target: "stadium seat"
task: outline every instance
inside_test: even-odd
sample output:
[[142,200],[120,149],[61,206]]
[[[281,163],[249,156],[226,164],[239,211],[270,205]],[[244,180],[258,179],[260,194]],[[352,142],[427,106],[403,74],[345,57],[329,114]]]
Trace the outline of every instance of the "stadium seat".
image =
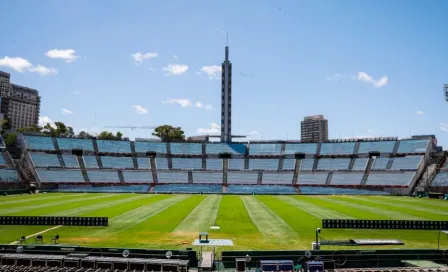
[[275,185],[259,185],[255,186],[245,185],[228,185],[227,188],[227,193],[240,194],[253,194],[251,193],[260,194],[296,194],[296,192],[293,186]]
[[413,170],[417,169],[421,162],[422,162],[423,156],[409,156],[405,157],[400,157],[394,158],[391,168],[391,170]]
[[415,172],[390,173],[379,173],[371,172],[368,177],[366,183],[367,186],[403,186],[408,185],[415,174]]
[[262,180],[262,184],[285,184],[290,185],[292,184],[293,176],[294,173],[292,172],[281,172],[277,173],[263,173]]
[[36,136],[32,136],[24,135],[24,137],[27,149],[40,150],[55,150],[55,146],[54,145],[51,137]]
[[302,171],[303,170],[313,170],[314,160],[315,159],[303,159],[301,162],[300,170]]
[[401,140],[400,143],[397,153],[425,153],[428,147],[429,143],[429,139],[424,139],[420,140]]
[[280,155],[281,149],[281,144],[272,144],[268,143],[270,144],[250,144],[249,154],[252,155]]
[[448,187],[448,172],[439,172],[434,178],[431,184],[431,186],[440,187]]
[[230,172],[229,170],[228,175],[227,181],[228,183],[239,184],[257,184],[258,174],[257,172]]
[[63,182],[78,183],[84,183],[85,181],[81,171],[79,170],[50,170],[38,169],[36,170],[42,182],[65,183]]
[[157,157],[156,160],[156,168],[159,169],[168,169],[168,159],[166,158],[161,157]]
[[57,138],[57,142],[60,150],[67,150],[80,149],[90,151],[94,151],[93,143],[92,140],[88,139],[84,139],[66,138]]
[[18,182],[19,180],[18,174],[16,170],[14,169],[0,169],[0,182],[6,182],[11,183]]
[[82,185],[58,185],[58,192],[70,192],[93,193],[146,193],[149,191],[150,185],[126,185],[106,186],[102,186]]
[[65,167],[72,168],[78,168],[80,167],[76,157],[75,155],[62,155],[63,161],[64,159]]
[[205,172],[193,171],[193,183],[218,183],[222,184],[223,182],[223,173],[221,172]]
[[166,154],[167,152],[167,150],[166,143],[162,142],[141,142],[137,141],[133,144],[135,144],[135,151],[138,152],[146,153],[147,152],[155,152],[159,154]]
[[350,162],[350,159],[346,158],[337,158],[333,159],[327,158],[322,158],[318,160],[318,164],[317,169],[320,170],[348,170]]
[[146,158],[143,158],[139,157],[138,159],[137,157],[138,168],[141,169],[151,169],[150,160],[151,159],[144,157]]
[[327,180],[328,173],[299,173],[298,178],[298,184],[309,184],[324,185],[326,182],[326,178]]
[[153,179],[152,172],[150,171],[122,171],[123,176],[125,183],[153,183]]
[[330,184],[331,185],[361,185],[361,181],[363,177],[364,173],[340,173],[334,172]]
[[209,170],[222,170],[223,168],[223,160],[221,159],[206,159],[206,169]]
[[130,141],[121,141],[101,140],[97,140],[98,150],[99,152],[118,153],[131,153]]
[[158,182],[161,183],[188,183],[188,172],[172,172],[174,171],[167,172],[163,172],[159,171],[157,172]]
[[32,152],[28,153],[30,154],[32,160],[35,167],[61,167],[61,165],[58,159],[57,155],[53,154],[37,153]]
[[105,156],[101,156],[102,166],[105,168],[125,169],[130,169],[134,168],[133,161],[131,157],[119,157]]
[[343,142],[339,143],[322,143],[321,146],[320,154],[325,155],[346,155],[353,154],[354,152],[355,143],[353,142]]
[[199,193],[222,193],[222,185],[206,184],[166,184],[164,185],[156,185],[153,190],[153,192],[160,193]]
[[280,159],[249,159],[249,169],[254,170],[278,170],[279,160]]
[[118,174],[116,171],[87,171],[87,174],[89,178],[90,182],[95,183],[95,182],[102,183],[118,183],[120,182]]
[[84,161],[86,168],[99,168],[97,160],[95,156],[87,155],[85,156],[83,156]]
[[359,189],[343,188],[323,187],[319,187],[301,186],[299,187],[301,195],[302,194],[308,194],[315,195],[313,194],[334,195],[389,195],[389,193],[381,191],[376,191]]
[[246,146],[245,144],[233,143],[225,144],[227,143],[207,143],[206,146],[206,153],[209,154],[216,154],[225,153],[236,154],[240,154],[244,155],[246,152]]
[[396,143],[396,141],[367,141],[365,142],[360,142],[358,150],[358,154],[367,154],[370,152],[391,153],[393,152],[394,147]]
[[202,144],[200,143],[170,143],[171,153],[171,154],[188,155],[201,155],[202,153]]
[[385,170],[387,167],[389,160],[389,158],[379,157],[380,158],[375,158],[375,160],[372,167],[372,170]]
[[354,160],[356,161],[355,162],[353,166],[352,170],[360,170],[364,171],[366,170],[367,164],[369,159],[367,158],[358,158]]
[[284,159],[283,161],[283,165],[282,169],[285,170],[293,170],[295,169],[295,165],[296,161],[295,159]]
[[317,148],[317,144],[315,143],[289,143],[285,144],[285,151],[284,153],[288,155],[291,154],[299,153],[312,154],[316,154]]
[[229,159],[228,168],[228,169],[235,170],[240,170],[244,169],[244,159]]
[[202,169],[202,159],[200,158],[172,158],[172,168],[175,169]]

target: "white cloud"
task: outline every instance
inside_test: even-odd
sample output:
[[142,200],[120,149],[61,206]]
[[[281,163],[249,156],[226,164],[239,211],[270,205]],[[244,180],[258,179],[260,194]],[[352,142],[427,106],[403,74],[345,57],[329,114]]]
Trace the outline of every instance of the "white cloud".
[[209,66],[204,66],[196,73],[197,75],[206,74],[210,80],[215,79],[220,79],[220,75],[221,73],[222,67],[217,65],[213,65]]
[[448,132],[448,123],[440,123],[439,126],[442,131]]
[[0,66],[7,67],[14,70],[18,72],[25,72],[25,71],[38,73],[43,76],[53,74],[57,74],[57,70],[52,68],[48,68],[41,65],[33,66],[32,63],[27,60],[20,57],[16,57],[10,58],[7,56],[3,57],[5,58],[0,59]]
[[131,55],[131,56],[134,60],[136,64],[139,64],[143,62],[144,60],[154,58],[156,58],[160,55],[156,52],[152,52],[146,53],[137,52],[137,53]]
[[42,127],[43,127],[49,123],[52,127],[56,128],[56,127],[53,120],[51,119],[47,116],[40,116],[38,121],[38,125]]
[[173,104],[177,104],[185,108],[186,107],[192,107],[192,102],[188,99],[177,99],[173,98],[162,102],[164,103]]
[[424,115],[424,112],[420,110],[419,110],[415,113],[419,115]]
[[166,73],[166,74],[175,75],[180,75],[184,73],[188,70],[189,67],[187,65],[179,64],[168,64],[167,66],[163,68]]
[[345,139],[360,139],[371,138],[374,136],[363,135],[359,135],[361,136],[349,136],[342,138]]
[[261,136],[261,133],[258,132],[254,130],[253,130],[249,132],[248,135],[249,136],[257,136],[257,137]]
[[195,105],[198,108],[204,109],[208,111],[212,110],[216,110],[215,109],[211,104],[203,104],[202,102],[198,101],[197,101]]
[[149,110],[148,112],[148,109],[145,108],[140,105],[132,105],[132,106],[135,110],[137,114],[142,115],[148,114]]
[[18,72],[23,72],[31,68],[32,68],[32,64],[27,60],[19,57],[8,58],[10,57],[6,56],[2,59],[0,59],[0,66],[2,66],[10,68]]
[[372,133],[376,131],[374,129],[370,129],[370,127],[367,131],[369,132],[367,133]]
[[339,73],[335,73],[331,76],[329,76],[325,78],[326,80],[339,81],[342,79],[356,78],[352,76],[343,75]]
[[377,80],[375,80],[365,72],[358,72],[357,75],[357,80],[367,83],[373,84],[375,88],[378,88],[383,86],[387,84],[388,82],[388,77],[386,76],[384,76]]
[[75,55],[75,50],[73,49],[61,49],[63,50],[57,49],[52,49],[52,50],[47,51],[45,55],[50,58],[56,59],[60,59],[64,60],[69,63],[74,61],[78,59],[80,57]]
[[77,95],[82,93],[79,91],[75,91],[74,90],[73,94]]
[[61,109],[62,114],[66,115],[71,114],[75,113],[74,112],[68,109],[64,108]]
[[36,72],[40,74],[42,76],[50,75],[52,74],[56,74],[59,72],[56,69],[52,68],[48,68],[41,65],[37,65],[37,66],[29,68],[29,71],[32,72]]
[[180,60],[178,56],[177,55],[173,55],[173,58],[177,60]]
[[213,122],[208,124],[211,126],[208,128],[200,128],[196,131],[200,134],[212,134],[220,132],[220,126]]
[[74,132],[77,134],[78,134],[82,131],[86,132],[91,135],[97,135],[101,133],[101,132],[105,130],[104,129],[97,127],[93,127],[89,128],[84,128],[78,129],[74,128]]
[[155,72],[153,71],[157,71],[157,69],[150,66],[151,67],[148,67],[149,70]]

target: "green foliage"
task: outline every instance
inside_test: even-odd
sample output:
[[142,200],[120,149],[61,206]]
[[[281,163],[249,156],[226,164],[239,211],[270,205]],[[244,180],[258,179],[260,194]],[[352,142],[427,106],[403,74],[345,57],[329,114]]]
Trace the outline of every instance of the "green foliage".
[[81,131],[76,137],[76,138],[83,139],[91,139],[94,137],[88,133],[84,131]]
[[7,119],[3,119],[2,121],[1,119],[1,134],[3,135],[8,128],[8,121]]
[[9,133],[5,135],[4,134],[3,139],[4,141],[6,146],[8,147],[15,146],[16,144],[17,138],[17,134],[15,133]]
[[97,137],[98,140],[129,140],[129,138],[125,137],[122,136],[124,135],[120,132],[117,132],[115,136],[112,132],[106,131],[102,131]]
[[26,132],[42,132],[42,130],[43,128],[37,125],[36,127],[36,125],[32,125],[32,126],[25,128],[19,128],[17,131],[21,133]]
[[55,122],[54,124],[55,128],[49,123],[46,124],[43,128],[42,133],[49,136],[54,137],[66,137],[71,138],[75,136],[74,132],[72,127],[68,126],[67,126],[62,122]]
[[161,125],[156,128],[152,134],[154,136],[158,137],[163,141],[182,141],[185,139],[185,135],[183,130],[179,127],[175,127],[168,125]]

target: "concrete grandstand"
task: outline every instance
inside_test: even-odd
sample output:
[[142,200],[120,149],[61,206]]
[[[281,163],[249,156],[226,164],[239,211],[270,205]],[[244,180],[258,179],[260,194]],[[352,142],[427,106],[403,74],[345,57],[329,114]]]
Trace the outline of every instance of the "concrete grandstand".
[[55,138],[31,135],[20,135],[19,142],[24,156],[19,166],[24,169],[23,173],[29,177],[28,183],[42,189],[70,191],[126,192],[196,193],[275,194],[385,194],[408,195],[418,191],[427,191],[433,187],[441,187],[442,192],[447,187],[448,175],[444,152],[436,152],[436,146],[432,137],[415,137],[407,139],[388,138],[366,139],[334,140],[323,143],[307,143],[282,141],[235,143],[183,142],[147,142],[94,140],[66,138]]

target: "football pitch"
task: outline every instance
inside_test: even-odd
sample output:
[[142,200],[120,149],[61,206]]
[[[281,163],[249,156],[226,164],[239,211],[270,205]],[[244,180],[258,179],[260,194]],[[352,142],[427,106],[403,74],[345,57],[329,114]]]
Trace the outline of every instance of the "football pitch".
[[[10,244],[23,235],[28,236],[43,231],[44,243],[50,243],[50,238],[58,234],[62,244],[93,246],[100,247],[183,249],[189,247],[200,231],[208,231],[210,238],[219,238],[232,239],[235,247],[220,250],[287,250],[310,249],[315,236],[315,229],[321,226],[321,219],[432,220],[448,220],[448,201],[402,197],[366,196],[252,196],[186,195],[114,194],[63,194],[49,193],[44,194],[0,197],[0,216],[18,215],[23,216],[102,216],[109,217],[109,227],[83,227],[61,226],[51,230],[54,226],[0,226],[0,244]],[[321,237],[327,240],[366,239],[399,239],[405,242],[405,248],[437,248],[437,231],[394,230],[384,230],[322,229]],[[448,248],[448,241],[444,236],[440,243],[442,248]],[[214,224],[219,225],[219,230],[209,229]],[[27,244],[32,243],[35,238],[29,238]],[[325,247],[322,249],[335,249],[335,247]],[[404,246],[393,246],[397,248]]]

